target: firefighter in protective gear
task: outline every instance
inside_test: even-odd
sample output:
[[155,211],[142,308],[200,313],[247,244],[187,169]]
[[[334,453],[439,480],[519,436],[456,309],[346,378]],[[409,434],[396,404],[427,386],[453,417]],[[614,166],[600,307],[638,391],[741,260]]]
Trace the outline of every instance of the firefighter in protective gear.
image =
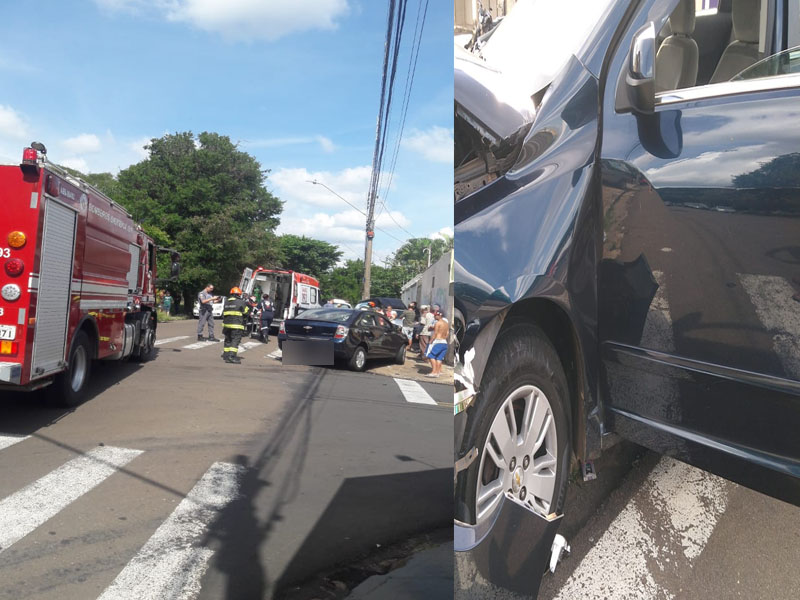
[[243,335],[247,316],[250,310],[248,303],[241,296],[242,292],[240,288],[234,286],[230,291],[230,295],[225,302],[223,312],[223,319],[224,345],[222,357],[225,362],[239,364],[241,361],[238,356],[238,347]]

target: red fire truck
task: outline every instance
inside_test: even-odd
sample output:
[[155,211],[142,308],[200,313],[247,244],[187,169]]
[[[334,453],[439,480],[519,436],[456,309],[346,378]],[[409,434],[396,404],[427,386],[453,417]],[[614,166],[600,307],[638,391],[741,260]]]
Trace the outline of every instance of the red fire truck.
[[[44,146],[36,143],[24,149],[21,164],[0,164],[0,203],[3,208],[0,223],[0,354],[0,389],[33,390],[47,386],[48,396],[59,405],[78,404],[86,391],[92,360],[147,359],[154,349],[157,322],[155,305],[156,245],[132,219],[130,214],[98,190],[46,160]],[[177,275],[178,263],[173,262],[173,275]]]
[[[293,318],[303,311],[320,306],[319,291],[319,282],[314,277],[290,270],[267,269],[260,266],[255,269],[248,268],[244,270],[239,287],[248,295],[257,295],[269,294],[273,302],[275,318],[272,323],[272,328],[277,329],[283,320]],[[260,288],[260,293],[256,294],[256,288]]]

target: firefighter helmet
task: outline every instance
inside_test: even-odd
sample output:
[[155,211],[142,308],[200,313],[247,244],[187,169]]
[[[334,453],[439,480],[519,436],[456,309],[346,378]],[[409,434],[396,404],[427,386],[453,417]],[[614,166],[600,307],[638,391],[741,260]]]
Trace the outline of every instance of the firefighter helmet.
[[231,287],[230,294],[233,295],[241,295],[242,291],[239,287],[233,287],[232,289]]

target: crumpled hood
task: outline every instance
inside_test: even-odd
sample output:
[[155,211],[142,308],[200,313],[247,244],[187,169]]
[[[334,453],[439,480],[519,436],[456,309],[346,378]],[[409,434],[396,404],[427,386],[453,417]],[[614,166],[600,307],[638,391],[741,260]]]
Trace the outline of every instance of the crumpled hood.
[[454,45],[454,95],[457,113],[469,121],[492,145],[496,145],[533,121],[536,112],[532,96],[512,78],[492,67],[457,44]]

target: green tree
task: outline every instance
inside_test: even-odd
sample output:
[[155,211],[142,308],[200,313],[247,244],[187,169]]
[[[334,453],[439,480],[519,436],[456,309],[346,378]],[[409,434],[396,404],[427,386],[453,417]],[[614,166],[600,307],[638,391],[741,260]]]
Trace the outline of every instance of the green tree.
[[195,137],[190,131],[152,139],[146,147],[149,152],[147,159],[120,172],[118,179],[120,195],[118,199],[159,243],[175,248],[181,252],[182,271],[177,284],[187,306],[191,305],[198,290],[210,281],[223,290],[238,283],[243,266],[275,262],[280,257],[275,231],[283,203],[265,188],[266,174],[254,157],[237,149],[227,136],[205,132]]
[[428,253],[430,248],[430,264],[432,264],[448,251],[453,248],[453,238],[449,236],[443,235],[441,237],[433,239],[425,238],[414,238],[410,239],[395,252],[393,261],[394,265],[403,267],[410,276],[412,277],[424,271],[428,265]]
[[333,268],[341,257],[342,253],[336,246],[324,241],[297,235],[286,234],[279,237],[279,246],[282,256],[282,264],[284,268],[319,277]]
[[364,266],[363,260],[347,260],[345,265],[333,269],[320,275],[320,291],[322,299],[338,298],[346,300],[354,306],[361,298],[361,289],[363,280]]

